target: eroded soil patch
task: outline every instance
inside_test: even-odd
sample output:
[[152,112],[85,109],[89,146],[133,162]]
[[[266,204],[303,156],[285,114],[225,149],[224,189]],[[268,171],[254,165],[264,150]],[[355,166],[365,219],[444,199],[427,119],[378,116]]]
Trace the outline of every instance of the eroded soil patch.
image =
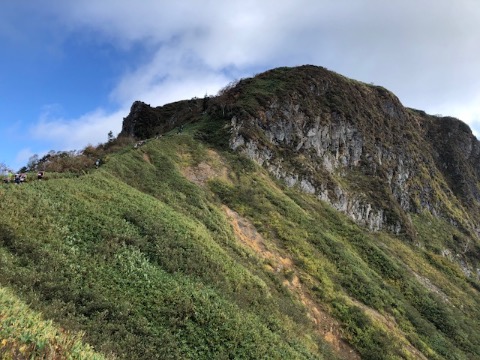
[[284,284],[294,295],[298,297],[307,310],[309,316],[315,324],[318,332],[332,347],[342,359],[361,359],[357,353],[347,342],[342,339],[341,332],[341,327],[338,321],[335,319],[318,304],[314,300],[301,282],[299,276],[299,271],[294,265],[292,259],[287,256],[283,256],[277,249],[272,248],[268,248],[262,236],[258,232],[250,221],[242,217],[236,212],[225,205],[223,208],[234,230],[235,234],[240,241],[251,249],[259,256],[267,261],[269,270],[276,273],[283,272],[290,275],[284,280]]
[[[219,177],[223,179],[227,179],[228,177],[227,167],[224,165],[224,161],[216,152],[212,150],[208,150],[206,160],[201,162],[196,165],[192,166],[186,166],[181,169],[182,173],[187,179],[200,186],[205,186],[208,180]],[[184,156],[188,156],[185,153]]]

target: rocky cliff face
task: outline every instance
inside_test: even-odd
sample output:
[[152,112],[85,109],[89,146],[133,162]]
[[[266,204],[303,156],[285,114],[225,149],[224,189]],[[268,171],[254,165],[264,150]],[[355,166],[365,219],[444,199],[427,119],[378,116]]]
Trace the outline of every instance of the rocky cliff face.
[[196,99],[180,101],[160,107],[153,108],[148,104],[146,104],[141,101],[135,101],[132,105],[129,115],[124,119],[122,129],[120,136],[130,136],[142,139],[153,137],[167,132],[196,118],[202,110],[202,104],[205,100]]
[[[387,228],[395,232],[408,231],[408,213],[426,211],[458,223],[468,223],[470,217],[467,212],[458,217],[442,199],[458,202],[472,213],[478,213],[478,191],[479,144],[466,125],[457,119],[432,117],[422,112],[404,108],[395,96],[383,88],[350,80],[321,68],[307,66],[294,69],[279,69],[265,73],[230,90],[229,96],[241,105],[263,79],[276,83],[270,98],[260,105],[256,112],[235,113],[231,118],[231,148],[242,152],[264,166],[290,186],[295,186],[324,200],[356,221],[376,230]],[[291,72],[295,73],[295,83],[288,92],[284,90]]]
[[478,182],[480,171],[480,145],[467,125],[456,119],[430,116],[421,111],[405,108],[394,94],[381,87],[354,81],[320,67],[303,66],[295,68],[282,68],[271,70],[250,79],[244,79],[224,90],[215,98],[180,102],[154,109],[136,102],[124,123],[122,134],[140,137],[149,137],[184,123],[200,120],[203,115],[224,123],[230,130],[229,144],[231,149],[241,152],[269,170],[273,175],[289,186],[296,187],[329,203],[336,209],[372,230],[385,229],[414,238],[415,232],[411,225],[410,214],[427,212],[457,225],[470,236],[477,236],[480,193]]
[[426,135],[432,145],[433,151],[433,157],[437,166],[445,177],[449,186],[453,191],[468,207],[480,201],[480,195],[477,183],[480,176],[480,143],[473,135],[469,127],[465,124],[457,119],[449,117],[437,118],[422,114],[428,125],[428,131]]

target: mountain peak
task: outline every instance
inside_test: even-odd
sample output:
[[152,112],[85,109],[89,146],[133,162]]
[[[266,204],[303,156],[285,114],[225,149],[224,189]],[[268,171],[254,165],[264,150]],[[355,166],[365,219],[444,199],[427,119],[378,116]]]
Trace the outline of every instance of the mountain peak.
[[103,358],[91,346],[111,359],[210,359],[215,358],[284,359],[471,359],[480,357],[480,284],[478,204],[479,145],[469,128],[458,119],[428,115],[423,111],[405,108],[392,93],[383,88],[355,81],[316,66],[304,66],[296,68],[278,68],[231,84],[214,97],[180,101],[155,108],[138,100],[124,120],[122,136],[78,153],[54,153],[38,161],[45,175],[19,184],[0,184],[0,358]]
[[[289,186],[296,186],[309,193],[313,194],[372,230],[388,229],[415,239],[408,214],[426,211],[461,225],[467,232],[476,233],[475,215],[480,214],[478,180],[480,169],[478,163],[480,147],[468,126],[459,120],[449,117],[431,116],[421,111],[405,108],[394,94],[382,87],[353,80],[318,66],[305,65],[291,68],[285,67],[277,68],[231,84],[211,98],[186,100],[155,108],[135,103],[130,114],[125,120],[122,133],[142,137],[150,137],[185,123],[198,122],[207,114],[223,125],[230,149],[243,153],[263,166]],[[448,198],[465,210],[459,212],[453,210]]]

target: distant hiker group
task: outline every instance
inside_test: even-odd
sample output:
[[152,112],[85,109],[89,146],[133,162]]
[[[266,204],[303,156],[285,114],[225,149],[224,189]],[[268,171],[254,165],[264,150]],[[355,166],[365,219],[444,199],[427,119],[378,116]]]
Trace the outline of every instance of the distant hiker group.
[[[16,174],[12,170],[6,169],[0,170],[0,183],[2,182],[6,184],[12,183],[17,184],[27,183],[27,172],[31,178],[32,172],[37,171],[36,176],[37,180],[45,180],[45,170],[39,170],[39,167],[34,168],[39,164],[35,164],[35,166],[25,167],[21,168]],[[104,160],[101,158],[97,158],[92,165],[91,163],[86,164],[90,167],[93,166],[97,169],[104,164]],[[50,171],[54,173],[57,172],[66,172],[60,168],[58,171],[55,167],[52,167]]]
[[[3,182],[6,183],[13,183],[18,184],[25,183],[27,180],[27,174],[25,173],[16,173],[14,174],[11,172],[5,176]],[[41,181],[44,177],[44,171],[39,171],[37,174],[37,179]]]

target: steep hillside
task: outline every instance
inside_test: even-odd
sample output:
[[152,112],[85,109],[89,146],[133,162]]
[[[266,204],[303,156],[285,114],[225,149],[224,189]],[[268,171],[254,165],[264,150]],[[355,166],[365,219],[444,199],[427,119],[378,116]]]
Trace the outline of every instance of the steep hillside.
[[[31,323],[52,321],[46,333],[71,335],[65,342],[78,344],[57,357],[94,358],[99,352],[109,359],[480,359],[480,310],[477,223],[478,144],[468,128],[457,119],[433,117],[416,110],[406,109],[385,89],[356,82],[320,68],[309,67],[276,69],[230,86],[217,97],[184,101],[157,108],[136,101],[124,122],[123,136],[137,136],[137,143],[113,147],[99,168],[73,173],[47,173],[46,180],[0,186],[0,356],[48,357],[57,340],[31,337]],[[89,149],[82,156],[89,157],[96,149]]]
[[100,360],[106,358],[100,354],[94,352],[89,346],[82,343],[81,334],[71,334],[64,330],[58,329],[53,325],[51,321],[45,321],[39,314],[32,311],[10,291],[4,288],[0,288],[0,355],[2,359],[25,359],[29,358],[40,359],[63,359],[67,358],[80,359],[93,359]]
[[[420,242],[411,218],[426,212],[456,225],[462,235],[445,244],[442,250],[455,254],[468,272],[476,273],[479,268],[480,250],[479,234],[480,198],[479,182],[480,166],[480,144],[466,124],[455,118],[430,116],[421,111],[404,108],[397,98],[386,89],[349,79],[320,67],[302,66],[295,68],[278,68],[238,82],[226,88],[217,97],[174,104],[154,109],[142,103],[134,103],[131,114],[125,119],[122,135],[153,137],[161,125],[170,129],[181,124],[195,122],[205,117],[222,129],[216,132],[209,128],[203,139],[242,153],[267,169],[275,177],[291,187],[296,187],[325,201],[371,230],[387,229],[414,242]],[[145,116],[134,125],[130,119],[143,112],[157,115]]]

